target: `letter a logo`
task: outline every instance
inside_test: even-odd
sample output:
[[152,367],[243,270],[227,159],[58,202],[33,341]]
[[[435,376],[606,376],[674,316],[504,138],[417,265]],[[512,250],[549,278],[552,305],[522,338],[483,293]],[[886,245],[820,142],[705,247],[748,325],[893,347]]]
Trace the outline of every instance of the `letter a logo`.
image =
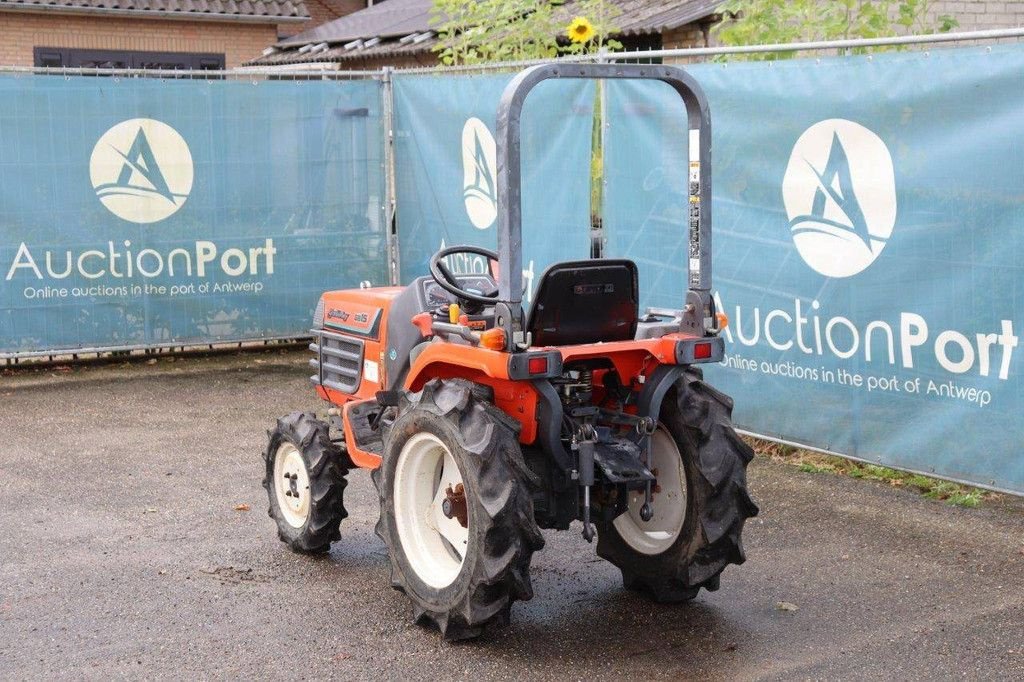
[[496,146],[493,136],[485,124],[479,119],[474,117],[467,120],[462,131],[462,152],[464,176],[463,192],[466,212],[475,228],[483,230],[492,226],[497,216],[497,204],[495,174],[496,160]]
[[830,119],[816,124],[803,133],[794,146],[783,182],[783,197],[795,246],[806,263],[814,270],[829,277],[849,277],[863,271],[878,257],[893,232],[896,214],[896,199],[893,163],[887,147],[877,135],[859,124],[844,119]]
[[152,119],[133,119],[114,126],[103,135],[94,147],[90,161],[90,177],[98,199],[113,213],[123,219],[138,223],[152,223],[167,218],[181,208],[191,191],[193,179],[193,164],[189,149],[183,138],[170,126]]

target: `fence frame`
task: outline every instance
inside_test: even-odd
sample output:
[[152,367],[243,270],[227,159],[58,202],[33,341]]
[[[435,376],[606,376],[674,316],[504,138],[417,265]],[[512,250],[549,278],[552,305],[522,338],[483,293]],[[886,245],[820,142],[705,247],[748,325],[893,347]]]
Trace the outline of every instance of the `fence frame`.
[[[400,254],[398,250],[397,230],[394,137],[394,76],[481,73],[517,70],[536,64],[555,62],[563,63],[586,62],[609,63],[645,59],[692,58],[782,52],[802,52],[828,50],[847,50],[875,47],[918,46],[935,44],[1024,39],[1024,27],[1013,28],[936,34],[759,45],[670,49],[627,52],[610,52],[603,50],[595,54],[565,56],[555,60],[530,60],[476,65],[399,68],[387,67],[369,70],[347,70],[334,68],[332,63],[310,62],[277,67],[241,67],[223,70],[167,70],[0,66],[0,75],[27,76],[37,75],[110,77],[116,82],[123,78],[137,78],[251,81],[254,85],[273,79],[302,81],[329,80],[380,80],[383,124],[385,193],[383,211],[385,219],[389,285],[399,285]],[[71,356],[142,350],[156,350],[276,340],[282,338],[305,338],[300,334],[296,336],[226,339],[182,344],[175,341],[153,344],[138,344],[12,352],[0,352],[0,360],[12,361],[21,358]]]
[[[377,80],[382,82],[381,96],[382,117],[390,117],[393,100],[390,85],[390,69],[368,70],[331,70],[325,69],[246,67],[221,70],[113,69],[74,67],[24,67],[0,65],[0,77],[11,76],[15,78],[42,75],[71,77],[92,77],[107,78],[116,83],[123,79],[141,78],[163,80],[220,81],[250,82],[254,85],[275,80],[288,80],[293,82]],[[148,344],[133,343],[23,351],[0,351],[0,361],[4,361],[6,366],[16,366],[21,360],[58,358],[76,360],[79,356],[100,355],[108,353],[142,352],[231,347],[241,344],[278,343],[309,339],[308,330],[304,329],[294,334],[234,338],[230,337],[193,341],[172,340]],[[380,284],[397,284],[397,270],[393,270],[391,253],[397,253],[397,241],[395,237],[393,172],[394,168],[391,139],[384,139],[385,202],[384,210],[388,259],[388,282]],[[386,126],[391,130],[390,118]]]
[[[552,61],[569,63],[578,62],[614,63],[632,60],[667,59],[685,59],[752,54],[814,52],[832,49],[848,56],[850,50],[876,47],[925,46],[938,44],[1016,40],[1024,38],[1024,27],[1013,28],[921,35],[741,46],[669,49],[627,52],[607,52],[563,57],[556,60],[531,60],[467,66],[416,67],[400,69],[389,67],[373,70],[346,70],[333,68],[330,63],[306,63],[277,67],[244,67],[215,71],[69,68],[0,66],[0,75],[26,76],[35,75],[112,77],[115,81],[121,78],[164,78],[204,80],[250,80],[255,85],[269,79],[311,80],[381,80],[385,186],[384,207],[390,285],[398,284],[399,258],[397,235],[394,136],[394,100],[393,79],[395,75],[441,75],[480,73],[517,70],[533,65]],[[112,346],[17,352],[0,352],[0,358],[10,366],[23,358],[70,357],[105,353],[212,347],[249,343],[302,340],[309,337],[300,335],[237,339],[221,339],[205,342],[116,345]],[[752,431],[740,430],[743,434],[777,443],[869,464],[882,464],[881,459],[871,460]],[[1023,493],[995,486],[994,480],[988,484],[960,479],[930,470],[923,471],[883,464],[887,467],[1001,493],[1018,496]]]
[[[846,52],[859,48],[913,46],[984,41],[1017,40],[1024,38],[1024,26],[1016,28],[937,34],[864,39],[857,39],[727,47],[689,48],[628,52],[600,52],[595,54],[564,57],[553,61],[570,63],[583,62],[611,63],[643,59],[708,57],[783,52],[812,52],[826,50]],[[937,472],[933,469],[923,470],[897,466],[883,462],[881,458],[869,459],[839,452],[772,435],[742,429],[738,429],[739,433],[771,442],[866,464],[880,466],[1013,496],[1024,496],[1022,492],[999,487],[993,480],[986,483],[967,480]],[[397,75],[466,74],[516,70],[553,60],[530,60],[481,65],[436,67],[416,67],[394,70]],[[605,108],[603,91],[600,106]],[[601,136],[605,134],[606,125],[601,128]]]

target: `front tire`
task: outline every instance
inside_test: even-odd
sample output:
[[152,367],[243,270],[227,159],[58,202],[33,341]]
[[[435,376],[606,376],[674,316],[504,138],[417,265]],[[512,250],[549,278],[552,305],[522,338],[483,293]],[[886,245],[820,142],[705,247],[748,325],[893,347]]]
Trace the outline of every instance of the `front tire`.
[[269,498],[268,514],[277,524],[279,538],[295,551],[306,553],[329,551],[331,542],[340,539],[340,522],[348,515],[342,502],[350,462],[344,452],[330,440],[328,425],[310,413],[295,412],[278,420],[276,427],[268,432],[269,442],[264,454],[265,476],[263,483]]
[[746,561],[740,536],[746,519],[757,515],[758,509],[747,491],[746,468],[755,453],[737,434],[731,420],[733,400],[704,382],[700,369],[688,368],[663,399],[658,430],[651,439],[659,490],[653,501],[655,517],[644,523],[637,514],[644,495],[631,496],[629,509],[613,521],[598,523],[597,554],[620,568],[625,587],[649,594],[658,602],[678,602],[692,600],[702,587],[711,591],[718,590],[721,573],[729,563],[740,564]]
[[387,545],[392,567],[391,584],[412,600],[416,622],[435,625],[449,641],[479,636],[486,627],[507,625],[513,601],[533,598],[529,569],[532,554],[543,546],[543,539],[534,519],[532,498],[526,483],[529,475],[517,442],[518,424],[492,405],[489,389],[464,380],[429,381],[420,392],[403,395],[396,419],[386,439],[381,466],[371,474],[380,496],[381,514],[375,531]]

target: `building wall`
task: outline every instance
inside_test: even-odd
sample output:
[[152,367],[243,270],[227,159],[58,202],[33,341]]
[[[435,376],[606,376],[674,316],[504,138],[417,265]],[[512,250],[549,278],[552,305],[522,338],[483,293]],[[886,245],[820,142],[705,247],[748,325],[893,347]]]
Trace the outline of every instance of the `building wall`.
[[966,31],[1016,27],[1024,25],[1024,1],[962,0],[957,1],[947,0],[934,0],[930,4],[928,14],[931,19],[930,25],[937,25],[934,18],[943,15],[951,15],[959,21],[956,31]]
[[673,29],[666,31],[662,34],[662,49],[675,49],[701,47],[705,47],[705,37],[703,32],[698,24],[692,23]]
[[[925,33],[936,30],[939,25],[937,18],[944,15],[949,15],[955,18],[960,24],[952,30],[959,32],[1019,27],[1024,25],[1024,0],[932,0],[928,6],[928,11],[923,23],[926,28]],[[721,44],[716,41],[712,31],[712,45]],[[894,26],[900,33],[904,33],[902,27]],[[832,0],[819,0],[824,3]]]
[[[714,44],[713,32],[708,34],[706,43],[705,33],[699,24],[692,23],[662,33],[662,49],[679,49],[704,47],[708,44]],[[702,60],[693,58],[676,58],[665,58],[664,63],[681,64],[694,62]]]
[[33,47],[56,47],[202,53],[224,53],[227,68],[235,67],[259,55],[263,49],[277,41],[277,28],[275,24],[237,23],[218,21],[171,20],[100,17],[53,12],[30,13],[17,11],[0,11],[0,65],[33,66]]
[[[949,15],[958,20],[959,24],[953,31],[959,32],[1019,27],[1024,25],[1024,0],[1001,1],[993,0],[933,0],[929,4],[927,14],[923,22],[927,32],[938,29],[938,16]],[[703,46],[703,36],[695,23],[664,33],[663,44],[665,48],[682,48]],[[712,46],[718,46],[722,43],[716,38],[716,32],[711,28],[708,43]],[[665,60],[675,62],[702,61],[699,59],[677,59]],[[906,33],[900,26],[893,26],[901,34]],[[832,0],[819,0],[824,3]]]

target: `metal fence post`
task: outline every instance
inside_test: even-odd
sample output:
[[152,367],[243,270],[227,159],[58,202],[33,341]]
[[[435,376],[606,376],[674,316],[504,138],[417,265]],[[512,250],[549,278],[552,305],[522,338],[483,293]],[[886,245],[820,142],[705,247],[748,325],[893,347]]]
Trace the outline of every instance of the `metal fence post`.
[[400,258],[398,243],[396,212],[396,175],[394,145],[394,110],[393,67],[384,67],[381,74],[382,84],[382,98],[384,137],[385,195],[384,215],[387,232],[387,246],[389,278],[391,286],[399,284]]

